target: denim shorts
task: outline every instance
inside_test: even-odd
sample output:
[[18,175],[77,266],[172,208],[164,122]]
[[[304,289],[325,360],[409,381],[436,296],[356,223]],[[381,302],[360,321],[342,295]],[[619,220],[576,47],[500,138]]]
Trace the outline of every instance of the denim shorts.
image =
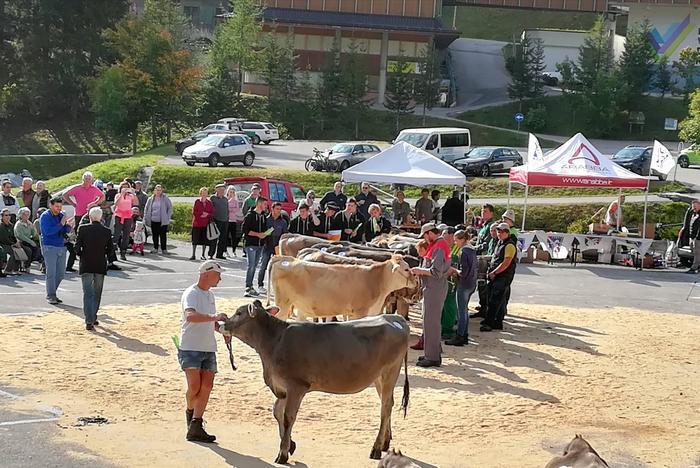
[[178,349],[178,360],[182,370],[189,369],[198,369],[210,371],[216,373],[217,369],[216,353],[212,352],[207,352],[184,350]]

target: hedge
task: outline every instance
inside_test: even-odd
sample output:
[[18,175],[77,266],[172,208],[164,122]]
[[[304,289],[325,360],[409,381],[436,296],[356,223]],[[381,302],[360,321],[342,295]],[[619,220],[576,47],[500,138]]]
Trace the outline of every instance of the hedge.
[[128,177],[134,177],[142,167],[150,166],[154,166],[161,157],[153,155],[147,156],[137,156],[128,158],[116,159],[89,165],[89,166],[68,173],[62,176],[51,179],[46,184],[47,189],[52,192],[63,189],[70,185],[80,183],[83,172],[91,171],[96,179],[101,179],[105,182],[110,181],[119,182]]
[[[602,208],[606,208],[607,204],[592,203],[592,204],[556,205],[537,205],[529,206],[527,211],[526,230],[540,230],[560,232],[579,232],[569,229],[573,225],[588,226],[590,217]],[[648,208],[647,223],[675,224],[681,223],[688,204],[673,201],[672,203],[650,203]],[[177,235],[189,238],[192,204],[179,202],[174,204],[173,222],[170,231]],[[643,221],[643,203],[625,203],[624,210],[625,224],[631,228],[636,228]],[[663,238],[676,238],[679,227],[666,228],[656,232]],[[520,229],[522,217],[522,206],[513,206],[516,218],[516,226]],[[507,207],[500,205],[495,207],[497,215],[503,213]]]

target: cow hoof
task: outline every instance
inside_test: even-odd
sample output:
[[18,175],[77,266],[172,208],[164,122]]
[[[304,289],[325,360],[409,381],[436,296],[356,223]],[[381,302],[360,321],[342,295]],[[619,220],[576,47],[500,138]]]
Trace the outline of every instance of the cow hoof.
[[288,456],[283,454],[280,452],[275,460],[275,463],[278,464],[287,464],[288,460]]
[[292,455],[293,455],[296,449],[296,444],[292,439],[290,446],[289,454]]
[[370,454],[370,459],[379,460],[382,458],[382,452],[380,449],[374,448],[373,448]]

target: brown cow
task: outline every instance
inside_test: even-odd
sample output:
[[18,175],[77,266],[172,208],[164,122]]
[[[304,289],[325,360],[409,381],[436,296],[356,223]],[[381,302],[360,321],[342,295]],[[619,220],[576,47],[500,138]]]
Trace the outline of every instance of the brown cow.
[[[218,323],[223,334],[236,336],[258,353],[262,362],[264,381],[276,397],[273,413],[279,425],[280,450],[275,463],[287,463],[290,454],[294,453],[296,446],[290,436],[303,398],[308,392],[317,391],[338,394],[356,394],[374,383],[381,400],[381,419],[379,432],[371,450],[370,459],[380,459],[382,452],[388,450],[392,439],[391,414],[394,402],[394,389],[403,363],[405,376],[401,408],[406,412],[410,392],[407,374],[407,349],[410,330],[405,320],[397,315],[385,315],[347,322],[332,323],[288,322],[274,318],[257,299],[252,304],[240,306],[229,320]],[[329,316],[342,313],[327,306]]]
[[280,237],[279,246],[280,254],[295,257],[300,250],[318,244],[328,244],[328,241],[315,237],[289,233],[285,233]]
[[315,248],[305,248],[298,252],[296,258],[305,261],[328,264],[342,264],[363,265],[368,266],[377,263],[374,260],[349,257],[342,255],[327,253]]
[[576,434],[574,438],[566,447],[562,456],[555,456],[544,468],[602,468],[609,467],[606,461],[602,459],[587,441],[581,435]]
[[[300,320],[309,317],[329,317],[340,315],[356,318],[381,314],[386,297],[393,291],[405,288],[415,288],[418,282],[411,273],[408,264],[398,255],[386,261],[367,266],[339,264],[331,265],[309,262],[286,256],[278,256],[271,259],[269,277],[275,297],[275,303],[280,309],[280,318],[286,319],[294,312]],[[331,316],[328,305],[330,297],[337,308]]]

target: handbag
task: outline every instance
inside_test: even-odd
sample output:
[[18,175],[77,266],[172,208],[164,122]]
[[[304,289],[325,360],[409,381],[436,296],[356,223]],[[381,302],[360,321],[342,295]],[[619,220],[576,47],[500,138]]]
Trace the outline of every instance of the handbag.
[[210,242],[211,241],[218,239],[220,235],[220,231],[219,231],[218,227],[214,221],[212,221],[208,224],[207,229],[207,238]]
[[15,259],[16,260],[22,262],[28,261],[29,259],[24,249],[20,247],[12,246],[13,255]]

